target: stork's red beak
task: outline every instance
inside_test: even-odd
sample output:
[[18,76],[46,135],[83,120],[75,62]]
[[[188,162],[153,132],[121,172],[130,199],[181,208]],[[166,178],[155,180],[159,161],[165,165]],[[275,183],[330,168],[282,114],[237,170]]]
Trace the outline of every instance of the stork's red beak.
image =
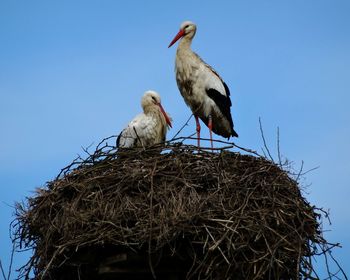
[[167,124],[171,127],[172,127],[171,121],[169,117],[165,111],[160,103],[158,105],[161,111],[161,112],[164,116]]
[[184,30],[181,29],[174,38],[171,42],[168,47],[169,48],[178,40],[185,35],[185,34]]

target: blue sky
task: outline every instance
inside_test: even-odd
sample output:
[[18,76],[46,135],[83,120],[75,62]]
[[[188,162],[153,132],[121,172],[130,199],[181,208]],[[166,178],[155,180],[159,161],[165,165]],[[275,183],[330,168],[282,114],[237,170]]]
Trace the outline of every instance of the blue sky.
[[[11,249],[8,232],[15,202],[33,194],[33,190],[51,179],[78,154],[82,154],[82,148],[98,142],[105,137],[116,134],[140,111],[140,99],[145,90],[152,89],[161,93],[163,105],[174,120],[168,139],[184,124],[190,113],[178,91],[174,75],[175,46],[166,48],[184,20],[195,21],[198,29],[192,47],[203,59],[217,70],[231,89],[232,111],[236,130],[240,136],[236,141],[238,145],[260,151],[263,145],[259,130],[259,117],[262,118],[265,135],[272,151],[276,155],[276,128],[280,128],[280,142],[282,155],[295,163],[297,169],[303,160],[305,169],[321,166],[316,170],[307,174],[303,183],[307,187],[305,195],[311,203],[330,210],[332,226],[325,221],[326,237],[330,242],[340,242],[344,247],[333,252],[346,271],[350,274],[350,216],[348,179],[350,171],[350,127],[349,99],[350,85],[350,2],[346,0],[299,0],[169,1],[1,1],[0,6],[0,220],[0,258],[7,268]],[[22,266],[29,255],[16,253],[14,267]],[[193,119],[182,135],[196,132]],[[209,135],[204,126],[203,136]]]

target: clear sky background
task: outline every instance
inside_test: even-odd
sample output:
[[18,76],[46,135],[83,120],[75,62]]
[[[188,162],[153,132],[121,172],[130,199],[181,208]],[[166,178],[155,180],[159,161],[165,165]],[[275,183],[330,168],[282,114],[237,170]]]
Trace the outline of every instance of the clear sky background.
[[[152,89],[161,93],[163,105],[174,120],[168,139],[185,123],[190,113],[177,89],[174,73],[174,64],[176,45],[168,49],[168,44],[177,32],[182,21],[191,20],[197,24],[197,33],[192,47],[204,60],[218,71],[231,89],[232,111],[236,130],[240,136],[236,141],[238,145],[261,151],[262,143],[259,128],[259,118],[261,116],[267,142],[276,157],[277,126],[280,130],[280,147],[283,157],[293,161],[297,170],[304,160],[305,170],[321,166],[305,176],[306,199],[316,206],[330,209],[332,225],[324,221],[325,237],[331,242],[340,242],[344,248],[333,250],[334,255],[346,271],[350,274],[350,191],[348,186],[350,170],[350,112],[350,0],[299,0],[157,1],[64,1],[0,1],[0,258],[7,269],[11,250],[9,235],[9,224],[13,218],[13,203],[32,195],[35,188],[54,178],[62,168],[68,164],[90,144],[96,145],[102,138],[116,134],[140,111],[140,99],[145,90]],[[15,253],[14,268],[23,265],[29,257],[28,253]],[[195,132],[195,124],[193,118],[182,136]],[[203,126],[203,137],[208,136],[207,129]]]

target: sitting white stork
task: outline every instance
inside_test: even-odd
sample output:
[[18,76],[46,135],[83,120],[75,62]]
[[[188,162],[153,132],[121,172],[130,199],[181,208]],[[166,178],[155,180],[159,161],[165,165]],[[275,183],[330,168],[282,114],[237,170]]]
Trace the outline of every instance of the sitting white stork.
[[180,30],[168,47],[170,47],[178,40],[182,38],[177,48],[175,66],[176,78],[178,87],[187,105],[191,108],[196,120],[196,126],[199,148],[200,142],[200,125],[198,117],[208,126],[210,133],[211,146],[213,149],[212,135],[212,131],[217,134],[227,138],[239,136],[235,131],[230,111],[231,104],[229,88],[218,74],[195,53],[191,49],[191,43],[196,31],[196,25],[189,21],[185,21],[180,25]]
[[117,147],[122,148],[144,147],[148,147],[165,141],[166,135],[168,128],[172,126],[170,118],[164,110],[161,104],[161,100],[160,96],[157,92],[149,90],[144,93],[141,101],[141,105],[144,112],[136,116],[120,134],[117,139]]

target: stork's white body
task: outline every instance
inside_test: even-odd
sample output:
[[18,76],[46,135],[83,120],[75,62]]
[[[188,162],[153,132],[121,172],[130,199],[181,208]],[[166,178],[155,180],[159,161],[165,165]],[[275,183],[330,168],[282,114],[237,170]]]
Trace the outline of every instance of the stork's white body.
[[180,45],[183,41],[178,46],[175,65],[176,79],[179,90],[185,101],[195,115],[199,117],[208,126],[208,118],[210,114],[213,120],[213,131],[216,133],[225,137],[230,137],[232,133],[229,117],[225,116],[213,99],[208,96],[207,90],[212,89],[227,97],[223,83],[219,76],[213,72],[211,68],[201,60],[199,56],[193,52],[190,48],[184,48]]
[[[231,103],[229,90],[227,86],[218,74],[195,53],[191,50],[191,43],[196,31],[196,26],[191,22],[184,22],[181,27],[179,32],[169,46],[173,44],[180,38],[182,38],[177,49],[175,65],[176,79],[179,90],[186,103],[191,109],[195,117],[200,119],[215,133],[227,138],[231,136],[239,136],[234,130],[230,111]],[[199,123],[197,118],[197,129],[198,135]]]
[[147,114],[141,113],[134,118],[122,132],[119,139],[119,147],[122,148],[143,147],[147,147],[165,141],[166,134],[167,128],[161,125],[160,115],[151,113]]
[[[120,134],[117,140],[117,146],[120,148],[147,147],[160,143],[165,141],[168,128],[168,126],[171,126],[170,119],[166,113],[165,113],[160,104],[160,98],[158,94],[152,91],[147,91],[142,99],[142,105],[144,112],[136,116]],[[154,103],[152,98],[157,98],[158,105]]]

